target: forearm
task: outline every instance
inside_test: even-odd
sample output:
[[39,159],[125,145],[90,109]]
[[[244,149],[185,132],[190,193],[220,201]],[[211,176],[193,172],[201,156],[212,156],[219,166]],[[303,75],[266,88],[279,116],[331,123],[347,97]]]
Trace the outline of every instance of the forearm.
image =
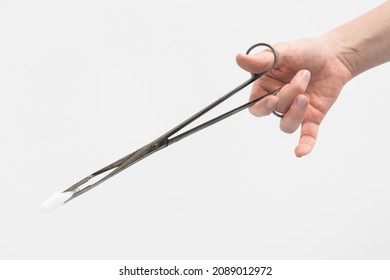
[[325,39],[336,52],[340,60],[344,63],[351,73],[351,78],[371,68],[386,62],[390,61],[390,1],[386,1],[385,3],[352,21],[341,26],[323,35]]

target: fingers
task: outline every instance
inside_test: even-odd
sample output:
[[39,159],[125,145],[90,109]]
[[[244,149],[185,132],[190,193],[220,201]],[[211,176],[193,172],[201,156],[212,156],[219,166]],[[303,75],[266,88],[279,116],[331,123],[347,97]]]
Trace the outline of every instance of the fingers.
[[[310,79],[310,72],[306,70],[300,70],[293,78],[289,84],[284,86],[278,93],[277,96],[271,96],[267,97],[253,105],[250,109],[251,113],[256,116],[264,116],[269,114],[274,110],[284,114],[285,116],[281,119],[280,126],[281,130],[287,133],[293,133],[303,121],[309,102],[308,98],[304,95]],[[251,94],[251,99],[264,95],[266,92],[260,87],[254,87]]]
[[[305,156],[311,152],[315,144],[318,132],[319,125],[312,122],[305,122],[305,116],[309,107],[309,99],[304,94],[309,83],[310,79],[310,72],[306,70],[300,70],[293,78],[290,83],[286,85],[278,92],[277,96],[269,96],[261,100],[249,108],[250,112],[254,115],[259,117],[268,115],[275,110],[285,115],[280,122],[280,129],[287,133],[293,133],[302,125],[301,134],[299,143],[295,149],[295,156],[300,157]],[[251,73],[260,73],[266,70],[272,65],[274,57],[270,52],[265,51],[254,55],[248,55],[238,54],[236,58],[237,64],[243,69]],[[251,99],[259,97],[267,93],[263,86],[254,86],[251,93]]]
[[[300,70],[293,78],[290,83],[286,85],[278,92],[277,96],[269,96],[259,101],[250,108],[250,112],[254,115],[259,117],[267,115],[271,113],[275,110],[285,115],[280,121],[280,129],[284,132],[289,133],[293,133],[302,125],[300,140],[298,145],[295,150],[295,156],[300,157],[305,156],[311,152],[315,144],[317,136],[319,125],[313,122],[304,121],[309,108],[309,99],[305,94],[308,85],[310,80],[310,72],[306,70]],[[266,94],[265,90],[259,86],[252,93],[251,99],[252,98]],[[243,66],[250,68],[250,64]]]

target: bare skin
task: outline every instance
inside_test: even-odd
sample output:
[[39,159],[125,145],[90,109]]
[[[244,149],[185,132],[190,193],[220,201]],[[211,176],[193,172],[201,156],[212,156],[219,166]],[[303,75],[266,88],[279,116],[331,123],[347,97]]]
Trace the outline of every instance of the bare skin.
[[[323,119],[338,97],[345,84],[359,74],[371,68],[386,62],[390,61],[390,0],[358,18],[319,37],[299,40],[275,45],[279,58],[278,64],[271,74],[256,81],[252,89],[250,100],[257,98],[277,88],[284,87],[277,95],[265,98],[250,108],[250,112],[257,117],[268,115],[274,110],[285,114],[280,123],[280,128],[283,132],[293,133],[301,126],[301,133],[299,143],[295,149],[295,155],[299,158],[310,153],[314,147],[318,134],[319,127]],[[269,51],[254,55],[247,55],[239,54],[236,58],[237,62],[243,69],[252,73],[262,72],[272,64],[273,56]]]

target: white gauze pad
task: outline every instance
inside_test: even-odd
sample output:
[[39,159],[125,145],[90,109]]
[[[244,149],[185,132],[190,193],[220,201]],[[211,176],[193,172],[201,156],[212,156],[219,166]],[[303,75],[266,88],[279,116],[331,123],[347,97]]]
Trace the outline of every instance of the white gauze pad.
[[45,212],[50,212],[52,211],[56,208],[60,206],[66,201],[70,198],[71,198],[74,193],[75,192],[71,192],[67,191],[69,192],[63,192],[55,194],[46,200],[41,206],[41,210]]

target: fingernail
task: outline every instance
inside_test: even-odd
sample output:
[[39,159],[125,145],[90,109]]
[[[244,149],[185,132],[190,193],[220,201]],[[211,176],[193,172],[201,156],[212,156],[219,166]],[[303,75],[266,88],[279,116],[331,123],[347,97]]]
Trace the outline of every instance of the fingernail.
[[307,106],[308,102],[307,98],[298,98],[297,103],[297,108],[299,109],[303,109]]
[[273,99],[269,99],[266,104],[266,107],[269,109],[274,109],[276,105],[276,101]]
[[311,73],[307,70],[303,70],[301,73],[301,78],[305,81],[309,81],[310,79]]

